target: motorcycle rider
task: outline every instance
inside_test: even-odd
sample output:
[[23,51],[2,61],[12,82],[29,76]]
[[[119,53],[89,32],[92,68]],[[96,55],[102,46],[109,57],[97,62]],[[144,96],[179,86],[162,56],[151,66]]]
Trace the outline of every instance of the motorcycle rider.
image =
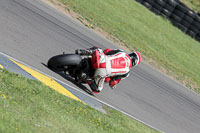
[[85,82],[87,82],[94,93],[98,93],[99,92],[103,89],[104,85],[105,82],[109,82],[109,86],[112,88],[116,88],[116,85],[123,79],[124,79],[129,76],[130,69],[134,66],[138,65],[140,63],[141,59],[141,57],[139,53],[137,52],[133,52],[129,54],[125,53],[123,50],[117,49],[105,49],[104,52],[101,48],[95,47],[93,47],[86,50],[79,49],[75,51],[76,54],[85,55],[91,55],[92,57],[91,61],[92,63],[93,68],[95,69],[94,80],[93,82],[87,81]]

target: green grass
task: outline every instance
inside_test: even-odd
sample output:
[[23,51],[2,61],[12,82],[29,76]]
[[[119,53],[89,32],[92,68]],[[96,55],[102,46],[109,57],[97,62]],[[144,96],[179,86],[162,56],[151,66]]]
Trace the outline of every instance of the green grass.
[[195,11],[200,13],[200,0],[180,0],[184,3],[190,8]]
[[200,43],[199,43],[190,37],[181,32],[181,31],[173,26],[170,22],[163,18],[155,15],[134,0],[60,0],[60,2],[66,4],[68,8],[73,10],[81,15],[93,25],[101,28],[105,31],[119,39],[122,42],[131,50],[137,50],[142,53],[143,57],[147,57],[148,62],[152,60],[167,71],[167,73],[186,85],[187,85],[190,89],[191,85],[194,90],[199,90],[200,84]]
[[142,132],[140,133],[150,133],[158,132],[114,110],[105,107],[107,114],[100,113],[94,109],[79,102],[66,97],[60,94],[41,83],[37,81],[27,79],[16,74],[11,73],[4,69],[0,69],[0,133],[15,133],[19,132],[24,133],[30,132],[39,133],[37,132],[46,133],[98,133],[102,133],[106,132],[113,133],[127,133],[131,132],[136,133]]

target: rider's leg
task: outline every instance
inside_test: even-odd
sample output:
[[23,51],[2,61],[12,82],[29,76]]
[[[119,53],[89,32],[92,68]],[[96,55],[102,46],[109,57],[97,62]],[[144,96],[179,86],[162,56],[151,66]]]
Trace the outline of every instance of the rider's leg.
[[91,84],[89,84],[90,87],[93,92],[96,93],[100,92],[97,85],[96,85],[95,81],[92,81]]
[[[96,93],[100,92],[97,85],[96,84],[94,80],[87,80],[87,78],[84,79],[83,77],[82,81],[83,81],[89,85],[92,91]],[[78,80],[78,82],[79,82],[79,81]]]
[[104,86],[104,82],[107,75],[106,70],[105,68],[100,68],[96,69],[94,78],[95,80],[95,82],[97,86],[98,91],[101,91],[102,90]]

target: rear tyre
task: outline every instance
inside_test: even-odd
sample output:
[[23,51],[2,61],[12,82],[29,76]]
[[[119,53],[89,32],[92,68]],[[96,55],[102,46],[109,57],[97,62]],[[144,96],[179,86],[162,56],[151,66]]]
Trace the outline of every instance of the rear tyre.
[[74,54],[65,54],[61,55],[58,55],[51,58],[49,60],[47,64],[50,69],[58,71],[63,71],[67,69],[67,67],[71,66],[75,66],[79,65],[82,59],[80,55]]

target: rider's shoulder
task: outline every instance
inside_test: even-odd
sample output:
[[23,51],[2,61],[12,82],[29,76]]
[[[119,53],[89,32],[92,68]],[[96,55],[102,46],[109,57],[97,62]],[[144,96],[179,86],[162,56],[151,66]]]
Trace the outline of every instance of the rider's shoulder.
[[106,50],[106,52],[103,52],[107,55],[113,55],[121,53],[124,53],[124,51],[120,49],[115,49],[111,50]]

